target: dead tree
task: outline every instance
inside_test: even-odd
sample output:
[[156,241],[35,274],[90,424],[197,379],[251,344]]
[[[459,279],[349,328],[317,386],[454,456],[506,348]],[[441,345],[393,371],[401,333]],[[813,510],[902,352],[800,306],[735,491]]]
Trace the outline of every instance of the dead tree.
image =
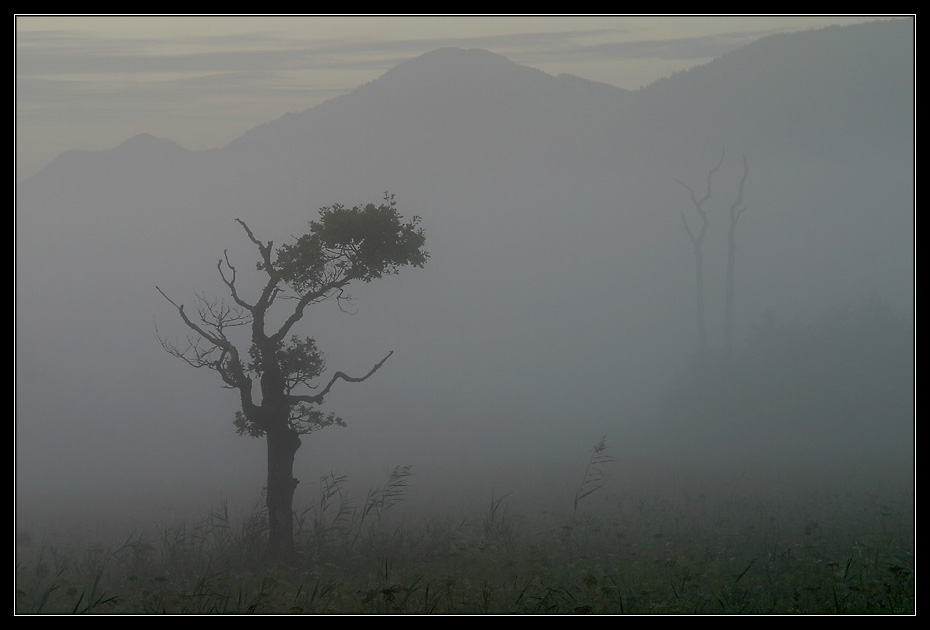
[[743,155],[743,174],[740,180],[737,196],[729,210],[728,249],[724,325],[725,343],[726,351],[728,355],[732,352],[733,338],[733,312],[735,300],[735,273],[736,247],[735,233],[738,220],[746,208],[743,204],[743,193],[749,170],[747,157]]
[[699,200],[693,188],[676,179],[675,181],[689,192],[691,201],[700,219],[699,230],[693,231],[683,210],[681,216],[684,228],[692,244],[695,264],[695,312],[697,327],[699,357],[704,358],[706,351],[705,291],[703,260],[703,244],[709,224],[709,220],[704,205],[711,197],[711,190],[712,178],[722,165],[724,158],[723,151],[720,160],[714,168],[709,171],[707,178],[706,193]]

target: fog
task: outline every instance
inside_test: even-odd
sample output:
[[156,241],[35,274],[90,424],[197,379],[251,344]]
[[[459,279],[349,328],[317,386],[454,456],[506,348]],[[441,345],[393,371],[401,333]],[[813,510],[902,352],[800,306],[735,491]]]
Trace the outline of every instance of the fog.
[[[508,491],[519,505],[535,508],[571,496],[595,443],[605,436],[616,493],[665,480],[726,484],[744,474],[798,484],[845,475],[910,482],[914,460],[914,23],[908,19],[766,37],[709,63],[633,91],[522,66],[484,50],[443,48],[409,60],[350,93],[260,125],[220,149],[193,151],[152,135],[135,136],[108,151],[68,151],[16,188],[16,506],[21,528],[81,520],[134,527],[171,515],[198,515],[226,497],[246,511],[259,501],[265,481],[265,442],[236,435],[233,422],[239,398],[211,370],[195,370],[164,351],[158,339],[184,339],[188,330],[155,286],[192,310],[197,295],[229,300],[216,263],[226,252],[240,274],[240,292],[250,300],[260,291],[259,252],[234,219],[246,220],[258,239],[281,245],[302,234],[324,205],[378,203],[389,190],[404,217],[421,216],[430,258],[424,267],[349,288],[354,300],[346,314],[333,302],[312,306],[294,332],[315,337],[332,372],[364,374],[390,350],[395,354],[365,383],[337,383],[323,406],[348,422],[305,437],[295,461],[296,505],[313,502],[321,475],[344,473],[360,490],[381,483],[396,465],[413,465],[410,512],[463,511]],[[701,197],[718,162],[706,208],[709,222],[702,246],[707,349],[698,353],[694,250],[683,220],[695,231],[700,219],[683,183]],[[740,185],[745,155],[749,166],[736,240],[733,349],[727,353],[724,332],[729,213]]]

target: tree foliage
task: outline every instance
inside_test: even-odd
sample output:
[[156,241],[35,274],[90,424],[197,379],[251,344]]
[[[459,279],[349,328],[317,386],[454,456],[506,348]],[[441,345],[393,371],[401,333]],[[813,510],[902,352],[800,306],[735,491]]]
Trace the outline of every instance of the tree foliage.
[[[298,293],[313,294],[325,290],[329,285],[356,280],[369,282],[386,274],[395,274],[404,266],[422,267],[429,255],[422,249],[425,239],[422,229],[418,227],[419,216],[406,223],[397,211],[393,196],[386,195],[384,203],[377,206],[370,204],[348,208],[338,204],[321,210],[319,220],[309,222],[310,231],[291,244],[280,247],[276,253],[275,267],[284,282]],[[265,269],[265,265],[260,263],[258,268]]]

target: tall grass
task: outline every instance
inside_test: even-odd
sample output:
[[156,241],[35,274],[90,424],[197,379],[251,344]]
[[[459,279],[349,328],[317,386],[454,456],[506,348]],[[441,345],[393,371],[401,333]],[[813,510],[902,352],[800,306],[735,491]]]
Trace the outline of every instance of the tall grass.
[[914,504],[909,491],[878,496],[828,490],[780,494],[753,487],[748,480],[722,485],[717,492],[662,488],[623,493],[610,502],[585,503],[610,484],[600,467],[610,461],[601,442],[594,448],[576,492],[566,498],[561,518],[575,529],[567,545],[564,527],[550,527],[531,513],[514,513],[508,494],[492,495],[485,508],[472,514],[406,520],[401,505],[414,478],[409,467],[395,469],[384,484],[355,499],[347,494],[345,476],[329,475],[320,480],[319,499],[296,516],[298,554],[292,563],[275,563],[265,557],[266,517],[260,507],[237,517],[224,502],[195,524],[166,525],[133,533],[115,545],[58,546],[29,541],[16,554],[16,612],[22,614],[204,613],[455,614],[515,613],[678,614],[859,613],[914,614]]
[[606,480],[606,475],[602,467],[606,464],[612,463],[616,460],[606,453],[606,436],[601,438],[593,447],[580,484],[575,493],[574,497],[571,520],[568,526],[569,532],[573,531],[578,521],[579,509],[582,502],[602,489]]

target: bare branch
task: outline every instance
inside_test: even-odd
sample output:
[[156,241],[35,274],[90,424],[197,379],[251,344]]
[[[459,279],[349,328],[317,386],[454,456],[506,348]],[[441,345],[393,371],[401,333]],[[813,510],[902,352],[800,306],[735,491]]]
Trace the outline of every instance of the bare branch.
[[705,196],[700,202],[701,205],[710,198],[711,194],[711,184],[714,173],[720,169],[723,163],[725,155],[725,150],[721,150],[721,157],[718,163],[713,169],[709,171],[707,178],[707,191]]
[[713,175],[721,168],[726,153],[722,150],[720,160],[713,169],[708,172],[706,194],[699,200],[693,188],[676,179],[675,181],[689,192],[691,201],[699,216],[701,223],[699,231],[695,234],[690,227],[683,211],[681,215],[684,228],[692,244],[695,261],[695,286],[696,302],[695,306],[699,341],[699,351],[703,357],[706,344],[706,329],[704,309],[704,279],[702,246],[709,224],[709,220],[703,205],[711,196]]
[[202,348],[199,337],[198,339],[187,337],[186,342],[187,347],[182,350],[178,342],[169,342],[166,338],[162,337],[156,325],[155,330],[156,337],[163,348],[167,353],[182,360],[192,367],[198,368],[211,367],[214,361],[209,359],[209,355],[219,349],[215,346],[207,349]]
[[292,395],[288,397],[292,403],[303,402],[316,404],[320,404],[329,392],[336,381],[341,380],[355,383],[365,381],[377,371],[387,360],[394,353],[391,350],[383,359],[373,366],[368,373],[361,377],[351,377],[342,372],[336,372],[321,392],[313,396],[303,395]]
[[737,197],[730,208],[731,223],[735,226],[736,223],[741,214],[746,210],[746,207],[741,207],[743,203],[743,193],[749,170],[747,157],[743,155],[743,162],[744,170],[739,184]]
[[[242,307],[250,311],[254,310],[255,306],[246,302],[239,296],[235,285],[237,274],[236,268],[230,263],[227,250],[224,250],[224,257],[217,262],[217,269],[223,282],[227,285],[231,296],[236,303]],[[231,274],[228,278],[223,269],[224,261]]]
[[172,300],[156,285],[156,288],[163,296],[168,301],[178,310],[180,316],[186,325],[214,345],[221,348],[225,346],[230,345],[228,340],[220,334],[218,335],[209,333],[202,327],[198,324],[192,321],[184,311],[184,306],[176,303]]
[[[237,218],[236,220],[244,229],[248,237],[259,249],[262,260],[260,267],[267,273],[268,279],[258,300],[254,305],[250,305],[239,299],[231,282],[226,282],[236,302],[250,310],[253,316],[253,340],[268,339],[278,342],[282,340],[291,326],[302,317],[303,306],[299,303],[297,309],[300,314],[287,320],[290,324],[278,334],[268,337],[265,332],[265,314],[274,302],[280,293],[281,275],[274,265],[272,259],[273,241],[262,243],[243,220]],[[234,270],[227,260],[227,266]]]
[[739,183],[737,196],[730,208],[730,222],[728,232],[728,246],[726,295],[724,319],[724,329],[726,349],[728,353],[732,351],[733,341],[733,315],[735,300],[735,275],[736,253],[737,249],[735,235],[738,220],[746,208],[743,204],[743,193],[749,170],[747,157],[743,155],[743,174]]
[[674,181],[676,181],[676,182],[687,190],[688,190],[691,195],[691,196],[693,200],[695,196],[693,188],[684,183],[680,180],[676,178]]
[[346,295],[343,289],[339,288],[336,298],[337,305],[340,311],[344,313],[352,315],[356,314],[359,310],[350,310],[342,305],[344,301],[347,304],[351,305],[353,301],[352,295]]
[[156,290],[168,301],[179,310],[183,308],[184,307],[180,306],[172,300],[156,285]]
[[696,239],[689,225],[685,216],[684,212],[682,210],[681,216],[684,228],[692,243],[696,243]]
[[326,299],[335,291],[342,292],[343,288],[350,282],[351,278],[346,276],[324,285],[317,290],[309,292],[301,296],[291,315],[287,318],[278,331],[268,338],[275,342],[281,342],[296,323],[302,319],[305,308],[310,304]]
[[250,240],[255,244],[263,251],[271,249],[273,242],[269,241],[267,245],[263,243],[255,237],[253,233],[247,224],[241,219],[237,218],[236,220],[243,228],[246,232]]
[[238,218],[236,220],[243,228],[252,242],[257,245],[269,275],[276,275],[271,260],[271,254],[273,246],[273,241],[269,241],[265,244],[255,237],[248,225],[242,220]]
[[[187,347],[182,349],[177,343],[170,343],[159,337],[163,348],[171,355],[181,359],[193,367],[207,367],[219,373],[223,381],[230,387],[239,389],[244,410],[254,408],[251,398],[251,379],[246,375],[236,347],[225,335],[224,331],[227,327],[247,324],[250,318],[220,304],[211,303],[200,295],[198,313],[204,327],[191,320],[186,313],[183,305],[175,302],[156,286],[157,290],[176,308],[183,322],[201,337],[197,339],[187,337]],[[211,328],[216,332],[208,332],[204,326]],[[203,340],[209,343],[211,347],[205,347]]]
[[205,325],[217,331],[218,336],[226,339],[223,329],[251,324],[252,319],[251,313],[247,314],[241,309],[228,306],[224,301],[208,300],[204,294],[198,294],[198,311],[200,319]]
[[199,325],[193,322],[187,315],[184,310],[184,305],[176,303],[172,300],[156,285],[156,289],[177,309],[182,320],[187,326],[218,347],[222,347],[225,341],[222,337],[217,337],[207,332]]

